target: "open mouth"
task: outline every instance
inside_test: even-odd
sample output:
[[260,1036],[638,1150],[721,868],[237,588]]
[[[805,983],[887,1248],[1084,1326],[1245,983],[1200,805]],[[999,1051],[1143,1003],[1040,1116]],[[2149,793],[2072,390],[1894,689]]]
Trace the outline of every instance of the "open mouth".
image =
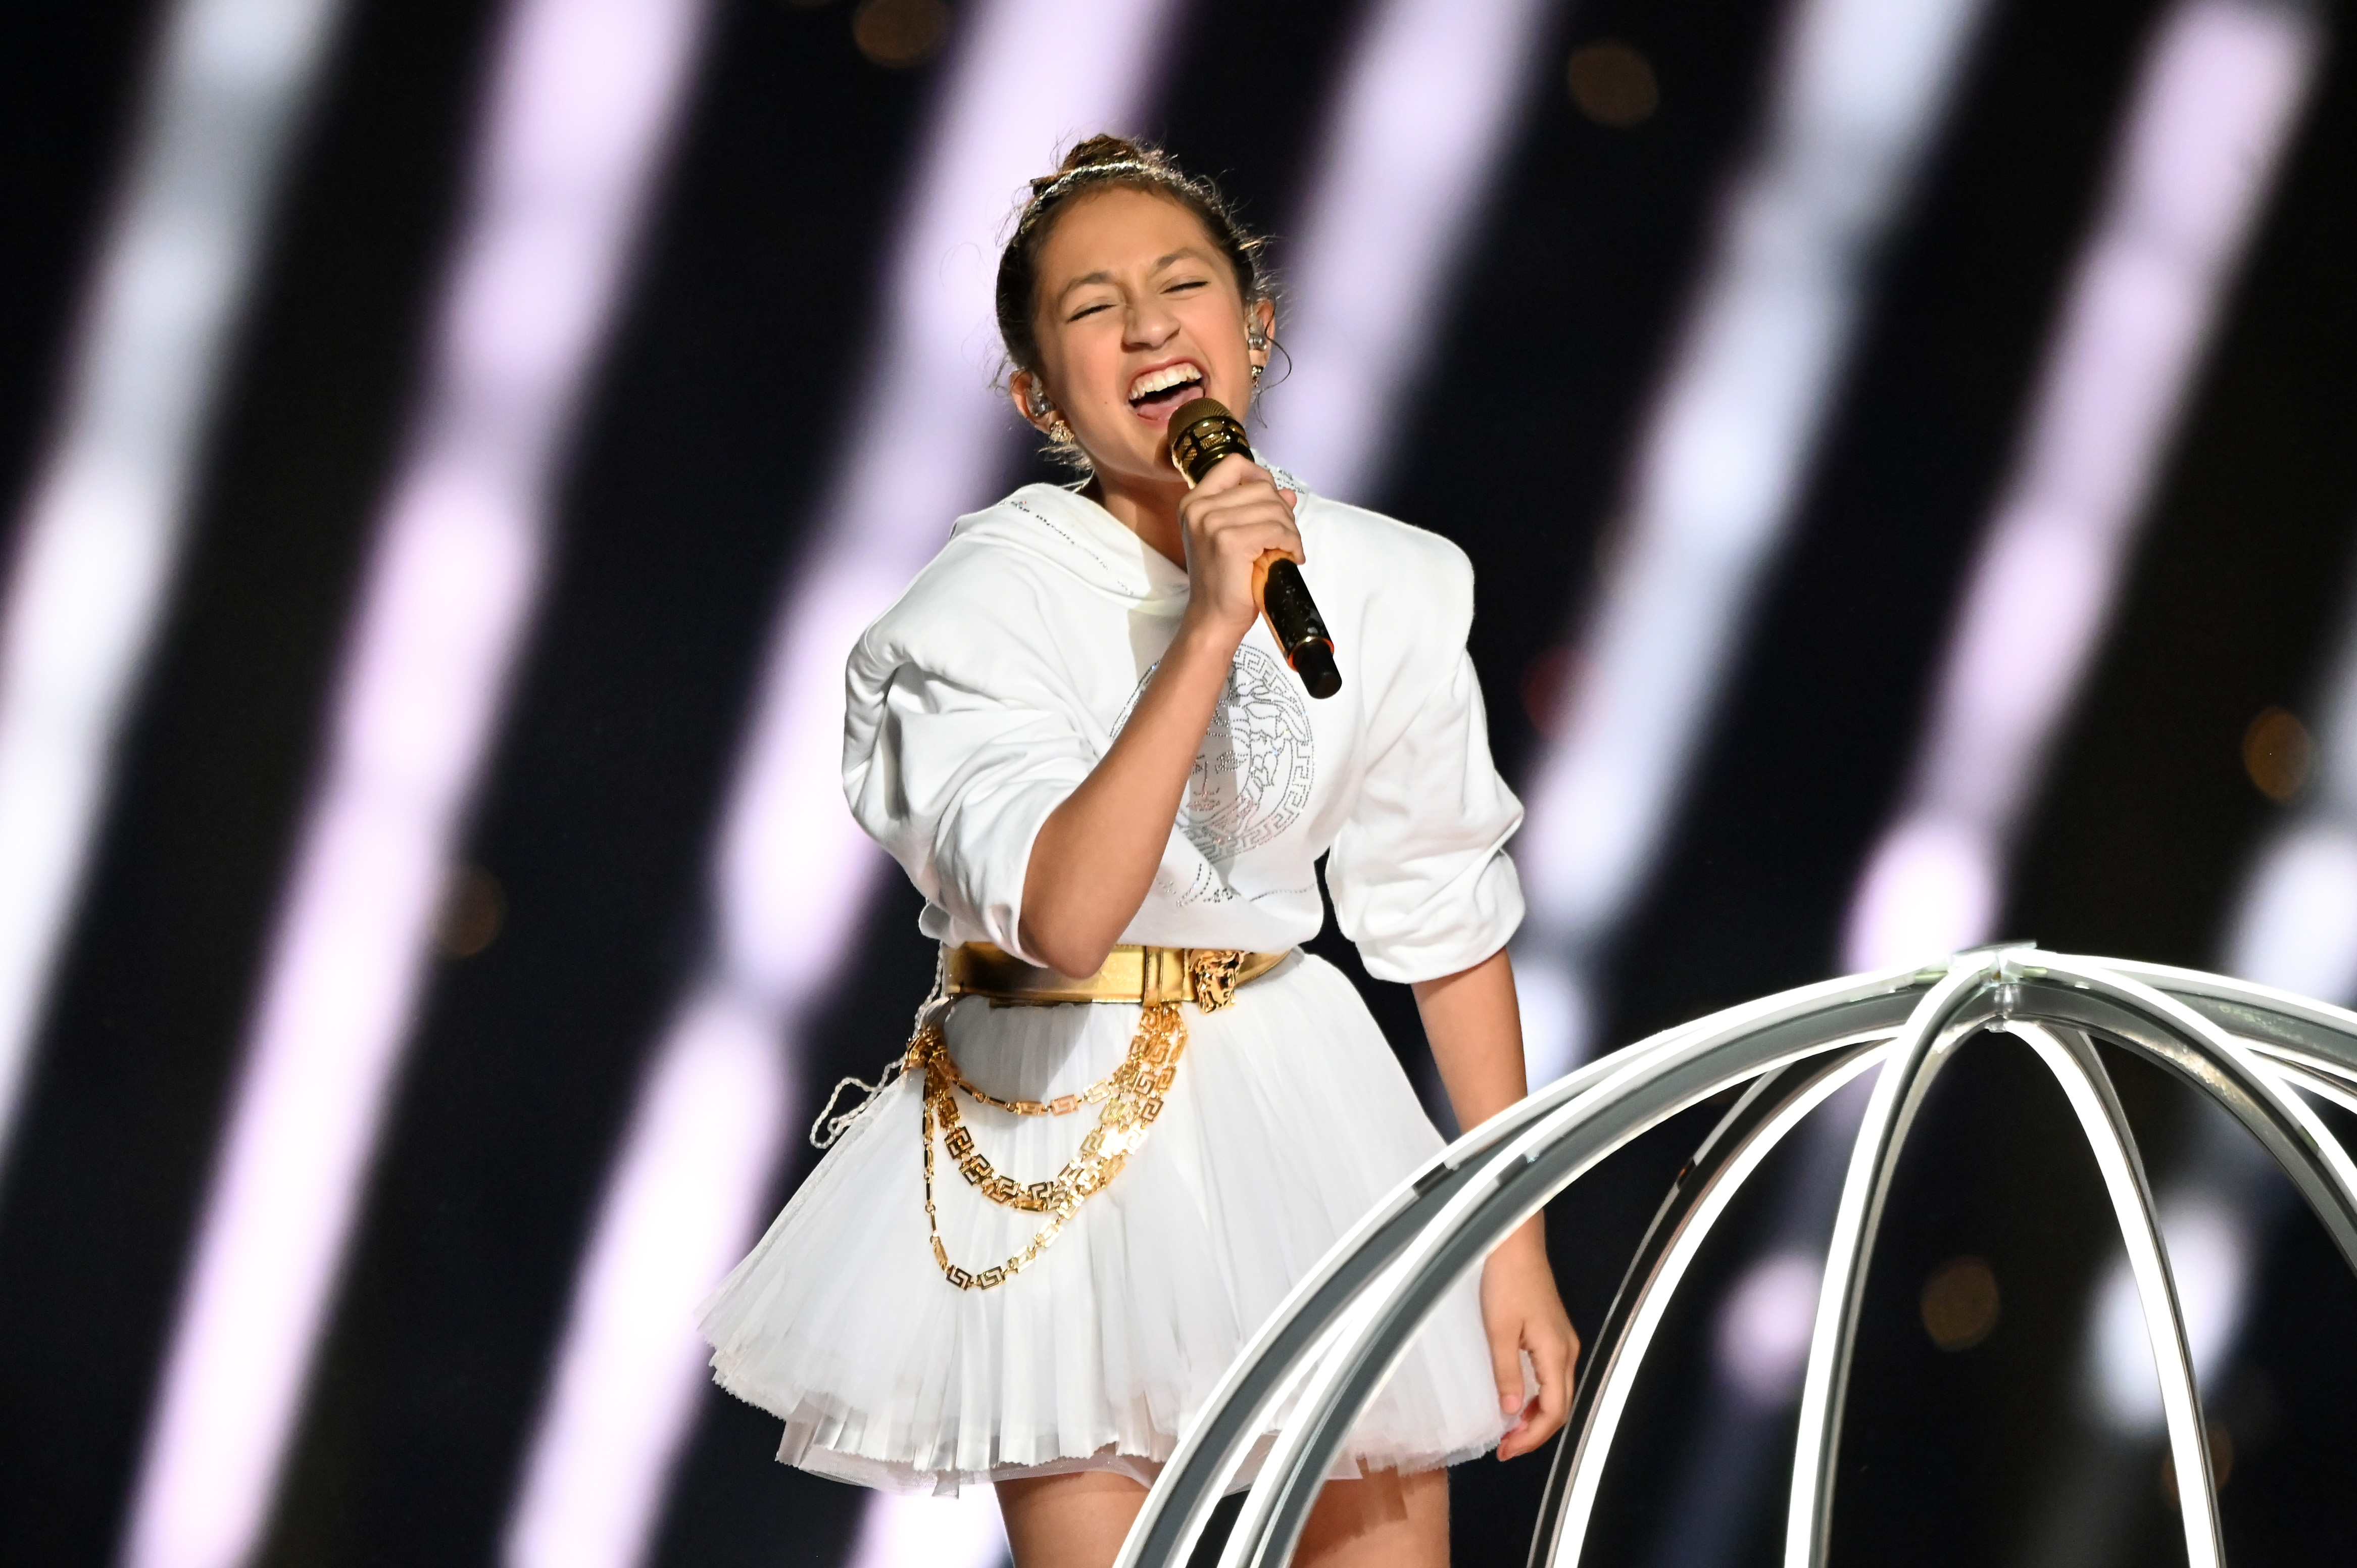
[[1146,415],[1165,415],[1189,398],[1199,395],[1204,378],[1200,367],[1182,361],[1143,373],[1133,381],[1127,397],[1132,408]]

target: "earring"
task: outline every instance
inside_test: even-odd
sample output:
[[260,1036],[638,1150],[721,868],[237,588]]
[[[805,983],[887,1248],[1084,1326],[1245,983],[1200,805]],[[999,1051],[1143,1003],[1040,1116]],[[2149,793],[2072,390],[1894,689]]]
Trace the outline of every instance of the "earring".
[[1035,379],[1028,402],[1034,419],[1050,421],[1046,433],[1052,443],[1067,446],[1074,444],[1074,438],[1068,424],[1046,395]]
[[1265,367],[1261,365],[1254,365],[1251,367],[1252,381],[1257,385],[1261,380],[1264,373]]

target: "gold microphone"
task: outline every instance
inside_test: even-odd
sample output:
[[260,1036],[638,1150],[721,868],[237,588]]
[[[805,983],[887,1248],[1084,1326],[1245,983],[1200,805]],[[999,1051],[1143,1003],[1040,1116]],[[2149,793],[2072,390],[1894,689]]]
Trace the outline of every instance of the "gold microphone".
[[[1286,660],[1313,698],[1330,698],[1343,684],[1334,658],[1332,639],[1316,607],[1297,563],[1271,550],[1257,563],[1258,592],[1265,621]],[[1218,401],[1206,396],[1189,401],[1175,411],[1168,421],[1170,459],[1192,489],[1224,457],[1232,454],[1253,458],[1244,426]]]

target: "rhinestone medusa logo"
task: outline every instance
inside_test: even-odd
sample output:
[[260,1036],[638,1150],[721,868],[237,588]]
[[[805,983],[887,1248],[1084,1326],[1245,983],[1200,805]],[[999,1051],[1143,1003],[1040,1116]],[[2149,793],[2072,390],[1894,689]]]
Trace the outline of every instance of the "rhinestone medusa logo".
[[[1177,822],[1180,831],[1208,862],[1225,864],[1281,836],[1305,811],[1315,774],[1315,746],[1306,698],[1279,660],[1247,642],[1237,649],[1224,688],[1190,775]],[[1118,733],[1155,671],[1150,666],[1113,728]]]

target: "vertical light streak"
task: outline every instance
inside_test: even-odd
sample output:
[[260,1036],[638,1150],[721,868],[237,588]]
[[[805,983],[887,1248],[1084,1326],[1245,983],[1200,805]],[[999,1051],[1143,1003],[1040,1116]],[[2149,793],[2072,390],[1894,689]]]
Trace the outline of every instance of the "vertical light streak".
[[1846,961],[1857,968],[1966,947],[1986,938],[1999,911],[2003,858],[2042,771],[2047,748],[2104,634],[2114,593],[2212,330],[2319,53],[2317,24],[2304,6],[2257,0],[2189,0],[2166,16],[2142,71],[2104,203],[2077,267],[2010,478],[1973,569],[1904,807],[1869,859],[1851,909]]
[[50,970],[69,920],[105,790],[109,759],[179,554],[204,440],[275,189],[342,9],[339,0],[184,0],[166,12],[124,184],[108,228],[73,350],[56,434],[29,491],[0,615],[0,1152],[5,1149]]
[[[952,518],[983,503],[1011,454],[1012,411],[992,389],[996,246],[1014,199],[1063,142],[1135,114],[1151,85],[1172,0],[1107,5],[1082,0],[995,0],[967,11],[911,188],[847,461],[823,510],[814,544],[787,590],[716,848],[712,959],[654,1051],[643,1101],[678,1112],[640,1112],[617,1158],[511,1519],[505,1556],[515,1568],[623,1568],[642,1559],[705,1375],[694,1307],[756,1235],[784,1141],[757,1130],[792,1122],[792,1064],[805,1015],[834,984],[885,863],[851,820],[841,797],[842,667],[853,641],[944,541]],[[972,1506],[900,1522],[872,1520],[868,1535],[887,1559],[893,1541],[927,1542],[921,1563],[997,1555],[996,1509]],[[932,1507],[931,1499],[877,1498],[886,1514]],[[732,1128],[722,1151],[710,1148],[711,1127]],[[732,1045],[709,1047],[719,1018]]]
[[162,1389],[125,1550],[134,1568],[232,1568],[259,1539],[422,974],[434,906],[537,585],[557,451],[606,328],[644,199],[694,59],[703,0],[524,0],[506,18],[465,223],[454,252],[428,379],[405,461],[382,515],[331,724],[329,747],[291,876]]
[[1366,20],[1345,70],[1297,242],[1287,250],[1288,293],[1298,302],[1277,323],[1293,370],[1268,400],[1267,450],[1322,492],[1361,501],[1381,479],[1402,403],[1426,362],[1449,280],[1530,91],[1552,64],[1539,46],[1555,7],[1544,0],[1501,0],[1473,7],[1441,0],[1387,0]]
[[[692,1334],[694,1292],[729,1269],[754,1215],[751,1203],[787,1133],[788,1087],[776,1069],[775,1018],[725,993],[706,993],[679,1026],[623,1140],[624,1155],[576,1285],[576,1305],[550,1403],[557,1418],[536,1451],[532,1500],[510,1535],[509,1560],[579,1568],[637,1561],[657,1517],[671,1450],[650,1443],[687,1430],[700,1390],[691,1359],[683,1376],[679,1356],[656,1353]],[[640,1442],[610,1441],[619,1432],[641,1434]],[[717,1194],[736,1201],[716,1210],[708,1207]]]
[[1556,1078],[1586,1050],[1592,956],[1632,900],[1660,843],[1745,622],[1754,587],[1783,534],[1864,306],[1875,258],[1940,123],[1984,6],[1980,0],[1804,0],[1783,39],[1765,134],[1730,199],[1695,300],[1633,464],[1626,533],[1584,634],[1584,658],[1561,741],[1537,766],[1518,855],[1533,915],[1516,949],[1532,1081]]
[[996,1568],[1007,1561],[1008,1545],[996,1499],[987,1489],[967,1489],[952,1499],[878,1496],[870,1503],[847,1568]]

